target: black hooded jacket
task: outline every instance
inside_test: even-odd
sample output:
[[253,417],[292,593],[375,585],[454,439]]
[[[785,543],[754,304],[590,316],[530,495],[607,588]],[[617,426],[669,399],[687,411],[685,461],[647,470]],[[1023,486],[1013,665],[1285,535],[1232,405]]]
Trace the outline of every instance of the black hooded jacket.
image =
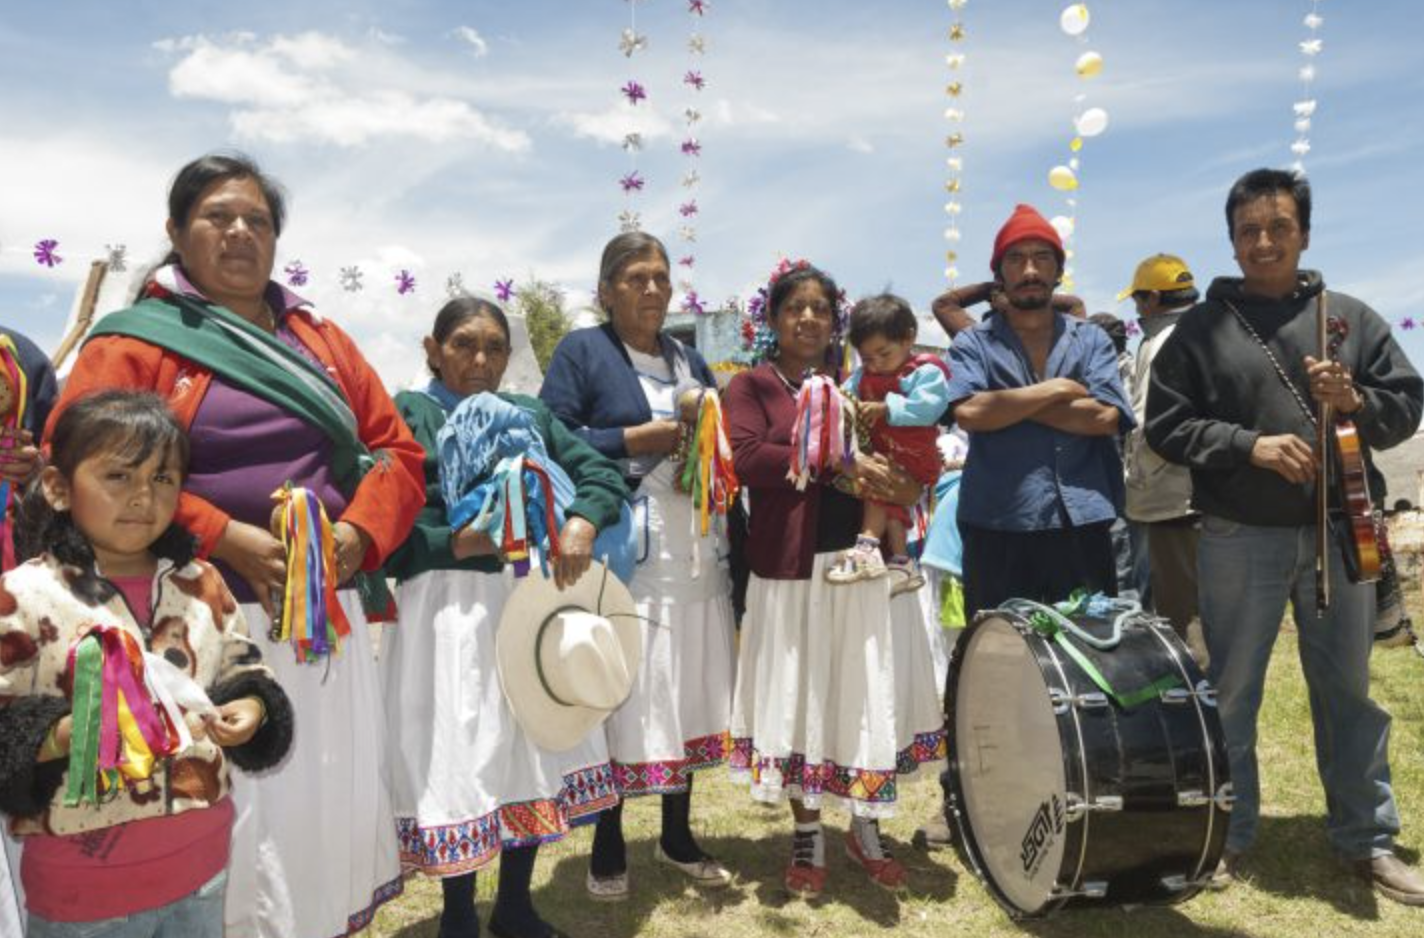
[[[1302,270],[1297,291],[1285,300],[1245,295],[1240,278],[1219,278],[1211,284],[1205,301],[1186,313],[1154,361],[1147,403],[1146,435],[1149,445],[1165,459],[1191,467],[1194,509],[1241,523],[1264,526],[1312,525],[1315,515],[1314,484],[1292,484],[1274,471],[1251,466],[1250,454],[1258,436],[1292,433],[1313,445],[1316,428],[1256,340],[1244,329],[1230,307],[1237,309],[1269,347],[1304,402],[1314,409],[1303,359],[1307,355],[1320,358],[1316,299],[1324,287],[1319,273]],[[1424,403],[1424,383],[1395,340],[1387,323],[1366,305],[1348,295],[1327,292],[1327,316],[1343,319],[1347,331],[1337,357],[1350,371],[1366,404],[1352,416],[1366,449],[1372,495],[1377,501],[1384,496],[1384,481],[1369,459],[1369,450],[1387,449],[1408,439],[1418,428]]]

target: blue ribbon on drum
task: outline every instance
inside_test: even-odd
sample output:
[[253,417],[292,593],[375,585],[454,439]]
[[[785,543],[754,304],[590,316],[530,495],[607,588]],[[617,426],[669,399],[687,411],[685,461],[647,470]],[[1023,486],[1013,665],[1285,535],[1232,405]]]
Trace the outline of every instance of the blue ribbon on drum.
[[[475,394],[449,406],[454,396],[436,380],[425,392],[447,409],[449,417],[437,436],[442,491],[451,528],[457,530],[469,523],[500,545],[507,520],[525,528],[530,543],[539,547],[541,568],[547,576],[549,506],[539,473],[529,467],[530,462],[547,476],[554,503],[552,513],[556,526],[563,527],[566,510],[575,498],[575,486],[565,471],[550,458],[531,412],[490,392]],[[592,550],[625,584],[631,580],[636,562],[636,542],[632,512],[624,500],[617,523],[598,532]],[[511,493],[524,495],[517,519],[508,516]]]

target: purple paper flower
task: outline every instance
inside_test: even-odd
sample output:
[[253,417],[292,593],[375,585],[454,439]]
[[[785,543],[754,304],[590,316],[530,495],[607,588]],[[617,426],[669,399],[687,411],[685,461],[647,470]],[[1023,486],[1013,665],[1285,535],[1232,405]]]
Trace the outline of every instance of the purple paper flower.
[[645,180],[636,170],[619,179],[619,183],[625,193],[636,191],[640,191],[644,188]]
[[1408,331],[1412,330],[1416,327],[1417,323],[1414,318],[1406,316],[1399,323],[1401,329]]
[[704,16],[706,11],[706,4],[705,0],[689,0],[688,10],[691,15]]
[[35,244],[33,251],[36,262],[43,266],[52,268],[63,262],[63,258],[55,252],[59,243],[56,239],[43,239]]
[[508,302],[514,294],[514,281],[512,279],[496,280],[493,287],[496,296],[500,302]]
[[358,292],[363,289],[363,273],[358,266],[350,266],[341,268],[339,276],[342,288],[345,292]]
[[636,105],[642,100],[646,99],[647,95],[644,86],[636,80],[629,80],[621,89],[623,94],[630,104]]
[[699,316],[704,315],[706,311],[703,304],[695,290],[688,292],[684,298],[681,305],[682,311],[688,313]]
[[679,258],[678,265],[689,268],[693,267],[695,263],[695,257],[692,255],[687,255]]
[[1125,324],[1125,332],[1128,337],[1133,337],[1141,334],[1141,330],[1137,322],[1128,320]]
[[397,284],[397,292],[401,295],[406,295],[414,292],[416,288],[416,279],[408,270],[403,269],[394,277]]
[[284,273],[286,274],[288,285],[295,287],[305,286],[309,280],[309,270],[304,267],[300,260],[295,260],[284,267]]
[[697,157],[701,155],[701,144],[694,138],[688,138],[681,143],[681,153],[686,156]]
[[683,83],[689,85],[699,91],[703,90],[706,83],[700,71],[690,70],[684,75]]

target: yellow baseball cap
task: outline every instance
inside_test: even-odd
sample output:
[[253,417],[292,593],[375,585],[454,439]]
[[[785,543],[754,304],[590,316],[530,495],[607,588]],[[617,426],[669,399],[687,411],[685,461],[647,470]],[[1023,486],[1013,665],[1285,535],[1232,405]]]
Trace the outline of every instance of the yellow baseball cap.
[[1190,288],[1194,286],[1193,276],[1184,261],[1178,257],[1164,253],[1154,255],[1144,260],[1137,266],[1131,285],[1116,296],[1119,302],[1139,291],[1165,292],[1173,290]]

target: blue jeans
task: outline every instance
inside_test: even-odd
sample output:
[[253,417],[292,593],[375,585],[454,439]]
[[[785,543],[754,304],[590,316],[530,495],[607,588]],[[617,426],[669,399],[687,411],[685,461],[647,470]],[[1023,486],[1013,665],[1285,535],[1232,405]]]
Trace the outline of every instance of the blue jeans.
[[1314,728],[1317,767],[1327,798],[1327,833],[1336,852],[1351,860],[1390,853],[1400,823],[1391,787],[1387,751],[1391,716],[1369,698],[1369,661],[1374,611],[1374,586],[1351,584],[1345,574],[1339,546],[1332,541],[1330,607],[1322,617],[1315,612],[1315,527],[1256,527],[1206,515],[1203,519],[1199,548],[1200,610],[1229,758],[1235,796],[1226,849],[1239,852],[1251,847],[1257,832],[1260,798],[1256,751],[1257,723],[1271,651],[1283,618],[1286,599],[1291,599]]
[[85,922],[52,922],[30,913],[28,920],[27,938],[223,938],[223,906],[227,875],[225,869],[192,893],[167,905],[121,917]]

